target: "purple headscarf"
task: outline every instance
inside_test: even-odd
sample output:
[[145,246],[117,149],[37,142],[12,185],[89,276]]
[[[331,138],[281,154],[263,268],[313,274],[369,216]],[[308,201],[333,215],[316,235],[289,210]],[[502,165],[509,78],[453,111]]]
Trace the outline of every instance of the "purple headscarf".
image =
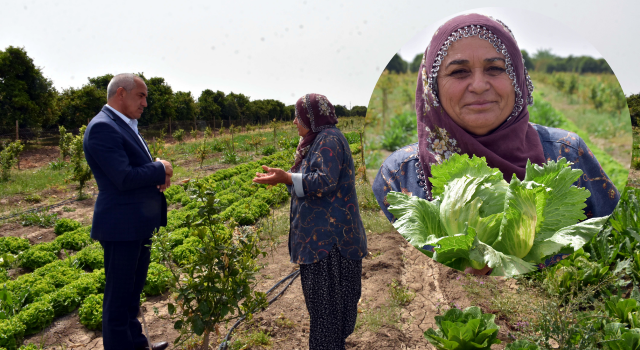
[[[416,92],[416,107],[419,143],[419,159],[423,169],[418,169],[420,179],[428,198],[431,199],[431,184],[427,180],[431,175],[431,165],[447,159],[454,153],[473,155],[486,158],[489,166],[500,169],[506,181],[510,181],[514,173],[520,179],[524,178],[527,160],[540,165],[545,161],[542,146],[536,131],[529,123],[529,116],[526,105],[533,103],[533,86],[526,70],[520,50],[509,28],[500,21],[478,14],[470,14],[456,17],[448,21],[437,30],[425,52],[418,77]],[[511,115],[496,130],[481,136],[470,134],[455,123],[445,111],[438,98],[437,75],[449,47],[457,40],[463,40],[471,36],[476,36],[488,41],[495,47],[497,52],[504,54],[506,61],[506,72],[512,81],[515,91],[515,103]]]
[[301,138],[296,150],[295,159],[295,163],[289,172],[297,172],[303,159],[304,159],[319,132],[325,129],[334,127],[338,122],[334,107],[325,96],[318,94],[307,94],[299,99],[295,106],[295,112],[296,118],[309,132],[305,136]]

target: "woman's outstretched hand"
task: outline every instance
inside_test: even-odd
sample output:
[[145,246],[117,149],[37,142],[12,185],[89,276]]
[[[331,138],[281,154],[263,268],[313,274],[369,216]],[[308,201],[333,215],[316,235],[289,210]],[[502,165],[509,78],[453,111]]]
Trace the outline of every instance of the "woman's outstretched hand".
[[275,185],[282,183],[289,185],[293,184],[292,183],[291,174],[281,169],[277,168],[270,168],[264,165],[261,167],[268,173],[256,173],[256,177],[252,181],[260,184]]

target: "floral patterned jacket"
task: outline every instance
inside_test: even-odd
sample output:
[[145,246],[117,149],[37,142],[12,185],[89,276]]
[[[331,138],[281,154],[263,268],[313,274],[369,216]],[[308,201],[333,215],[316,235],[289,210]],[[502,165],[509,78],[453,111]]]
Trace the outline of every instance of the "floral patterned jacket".
[[343,257],[355,260],[363,259],[367,254],[367,239],[360,215],[355,185],[355,168],[348,142],[338,128],[328,128],[319,133],[300,166],[304,196],[298,197],[292,186],[288,186],[291,193],[289,248],[291,263],[308,264],[317,262],[326,257],[333,246],[337,245]]
[[[571,168],[583,170],[583,174],[573,185],[585,188],[590,191],[591,195],[586,201],[585,213],[588,218],[606,216],[611,214],[619,201],[620,196],[618,191],[603,170],[598,162],[584,142],[577,134],[564,130],[532,124],[536,129],[542,143],[545,159],[550,160],[556,160],[562,157],[573,163]],[[387,192],[394,191],[426,198],[425,190],[419,185],[418,173],[416,171],[418,163],[418,144],[414,143],[397,150],[385,160],[378,173],[372,186],[373,191],[380,206],[384,213],[391,222],[396,220],[387,209],[389,205],[386,199]],[[566,256],[556,256],[546,261],[543,265],[548,266],[560,260]],[[424,247],[428,249],[432,247]]]

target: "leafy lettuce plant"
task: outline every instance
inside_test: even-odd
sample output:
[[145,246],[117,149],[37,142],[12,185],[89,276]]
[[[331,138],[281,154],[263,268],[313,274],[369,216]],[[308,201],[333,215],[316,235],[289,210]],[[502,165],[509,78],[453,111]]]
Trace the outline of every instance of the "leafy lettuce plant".
[[[387,209],[397,218],[393,225],[410,243],[437,261],[458,270],[463,270],[470,266],[479,270],[488,264],[494,276],[511,276],[532,271],[547,258],[559,253],[571,253],[579,249],[599,232],[608,217],[587,219],[582,209],[586,206],[585,201],[590,195],[588,190],[572,185],[581,175],[583,171],[570,168],[570,163],[564,158],[540,166],[527,162],[525,179],[521,181],[514,175],[510,183],[505,181],[501,172],[488,166],[485,159],[455,154],[448,160],[432,168],[432,193],[434,200],[430,201],[396,192],[390,192],[386,197],[391,206]],[[433,252],[422,249],[426,244],[435,247]]]
[[494,323],[495,315],[491,314],[483,314],[478,306],[472,306],[462,310],[455,308],[448,310],[444,315],[435,317],[436,324],[439,329],[435,330],[431,328],[424,332],[425,338],[439,350],[490,349],[492,344],[500,344],[501,342],[497,337],[499,327]]

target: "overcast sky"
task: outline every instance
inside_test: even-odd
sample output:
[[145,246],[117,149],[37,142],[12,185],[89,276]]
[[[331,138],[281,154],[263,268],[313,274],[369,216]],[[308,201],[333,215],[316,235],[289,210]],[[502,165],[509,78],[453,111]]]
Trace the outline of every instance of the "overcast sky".
[[367,105],[373,88],[382,70],[394,53],[399,52],[407,61],[423,50],[436,27],[455,14],[475,9],[503,20],[513,31],[521,47],[533,53],[540,48],[549,48],[558,55],[589,55],[605,58],[613,69],[627,95],[640,92],[640,41],[637,37],[637,23],[640,12],[640,1],[611,0],[606,2],[592,0],[538,1],[493,1],[492,5],[510,7],[477,9],[481,2],[468,0],[444,1],[304,1],[182,1],[80,1],[0,0],[0,50],[10,45],[23,47],[58,89],[80,86],[87,83],[87,77],[124,72],[144,72],[146,77],[163,76],[174,91],[191,91],[196,99],[204,89],[243,93],[254,99],[277,99],[291,105],[303,94],[313,92],[324,94],[335,104]]

